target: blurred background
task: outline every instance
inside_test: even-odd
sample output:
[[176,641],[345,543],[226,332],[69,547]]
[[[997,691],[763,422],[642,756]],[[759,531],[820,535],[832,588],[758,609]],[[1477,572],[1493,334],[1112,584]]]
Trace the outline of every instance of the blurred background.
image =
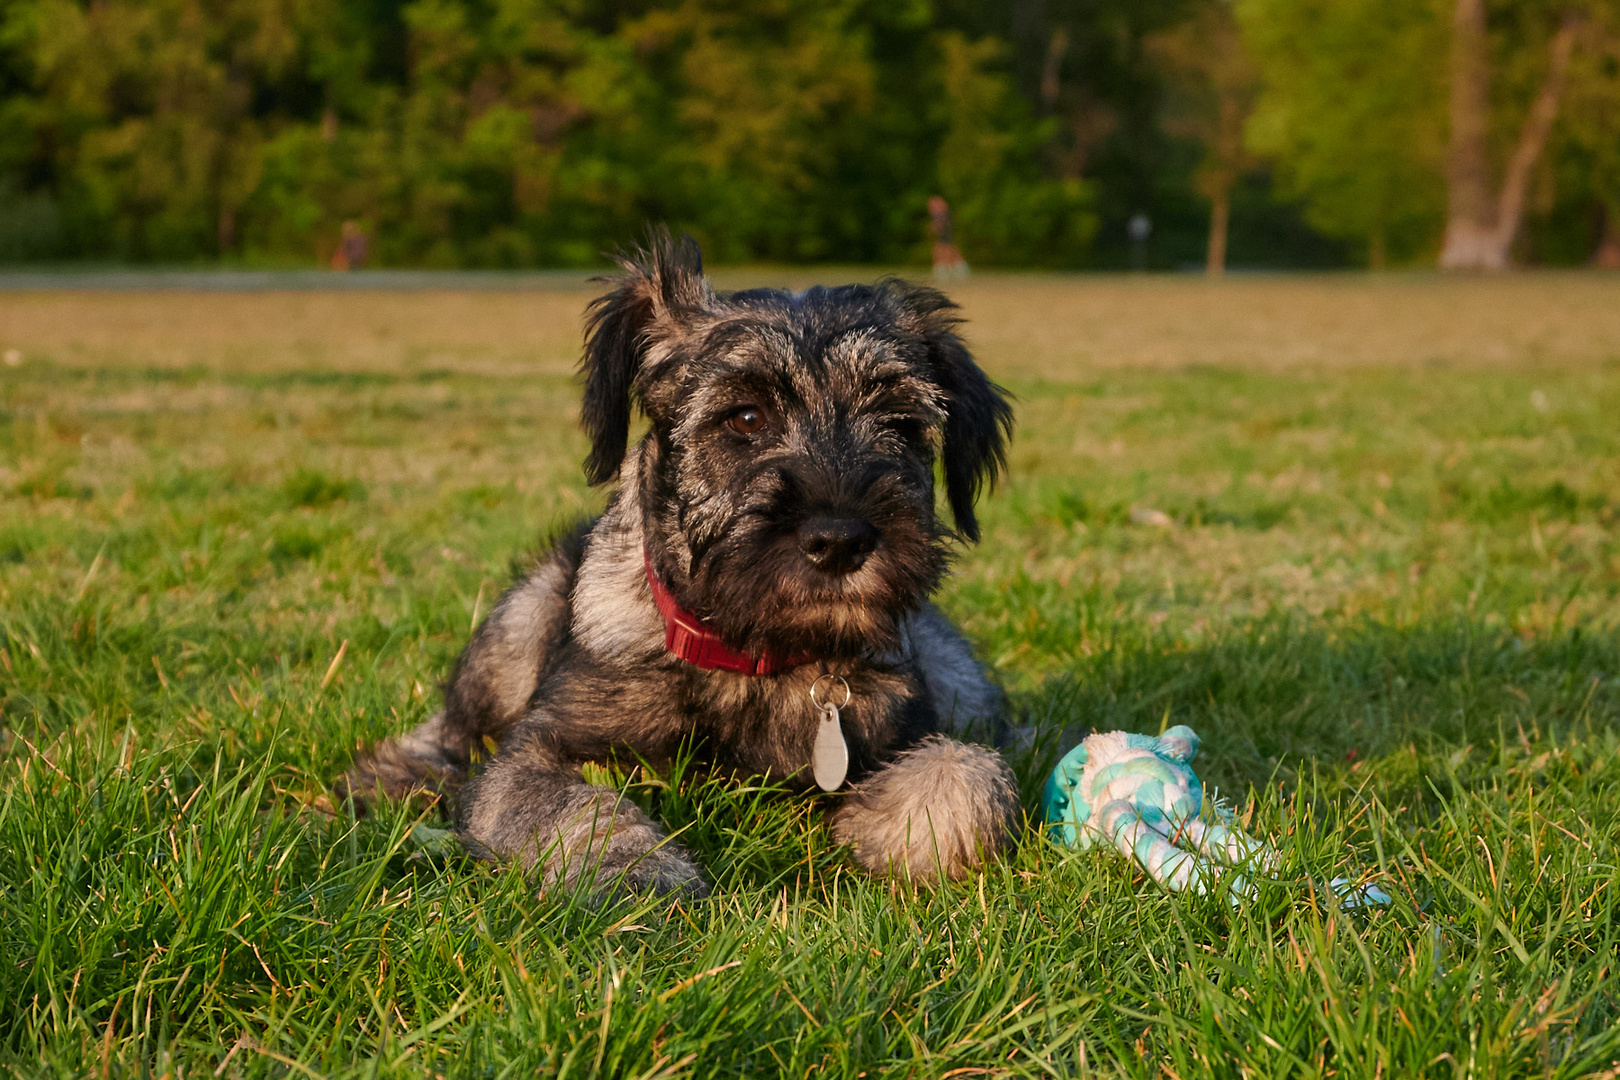
[[345,266],[511,268],[587,266],[653,219],[691,231],[716,262],[926,263],[939,236],[929,197],[946,199],[953,241],[971,266],[1180,269],[1620,264],[1620,0],[454,0],[0,0],[0,262],[203,263],[261,267]]

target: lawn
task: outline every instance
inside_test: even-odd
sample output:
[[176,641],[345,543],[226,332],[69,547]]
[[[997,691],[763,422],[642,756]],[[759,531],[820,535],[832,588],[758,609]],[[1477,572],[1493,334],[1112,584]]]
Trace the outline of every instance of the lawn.
[[[0,1065],[21,1075],[202,1076],[1298,1076],[1620,1076],[1620,277],[1546,275],[1460,280],[1375,278],[978,278],[958,289],[984,364],[1020,398],[1011,473],[982,507],[985,543],[963,554],[942,595],[1040,737],[1015,760],[1030,811],[1052,755],[1081,730],[1192,725],[1205,739],[1198,770],[1282,858],[1252,902],[1165,894],[1119,857],[1055,847],[1032,824],[1014,855],[963,884],[915,894],[865,879],[830,842],[817,800],[679,775],[623,778],[698,853],[717,885],[708,901],[592,908],[583,896],[534,899],[520,876],[471,861],[442,839],[436,811],[332,819],[311,805],[359,747],[428,715],[455,654],[523,554],[548,530],[601,504],[583,480],[572,367],[586,286],[452,292],[0,292],[0,471]],[[1338,874],[1375,880],[1396,898],[1388,910],[1342,913],[1317,890]]]

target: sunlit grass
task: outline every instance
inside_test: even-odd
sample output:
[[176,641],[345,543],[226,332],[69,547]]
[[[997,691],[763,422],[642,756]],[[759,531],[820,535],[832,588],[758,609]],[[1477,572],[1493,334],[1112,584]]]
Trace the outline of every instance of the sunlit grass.
[[[581,479],[570,358],[584,294],[0,296],[0,347],[22,355],[0,371],[0,1011],[0,1058],[22,1074],[667,1074],[1076,1075],[1579,1076],[1617,1067],[1620,797],[1620,280],[1568,277],[1459,282],[1270,279],[1246,282],[984,280],[962,290],[989,365],[1021,398],[1012,473],[983,509],[986,543],[963,554],[942,600],[970,631],[1041,738],[1015,761],[1030,806],[1052,749],[1081,729],[1191,724],[1206,740],[1198,768],[1283,855],[1280,876],[1250,905],[1164,895],[1116,857],[1057,850],[1030,830],[1016,855],[970,882],[917,896],[852,873],[810,801],[711,780],[638,777],[632,787],[699,853],[718,887],[702,904],[589,907],[580,896],[534,900],[519,876],[470,862],[405,808],[354,824],[307,807],[361,744],[425,716],[474,621],[543,532],[601,503]],[[1389,912],[1339,914],[1312,890],[1338,874],[1376,874],[1397,900]]]

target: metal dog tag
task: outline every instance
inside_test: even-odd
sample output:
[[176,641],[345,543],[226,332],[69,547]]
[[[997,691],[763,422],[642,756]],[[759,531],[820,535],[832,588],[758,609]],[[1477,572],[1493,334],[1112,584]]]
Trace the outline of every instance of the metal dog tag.
[[847,774],[849,758],[847,744],[841,729],[839,708],[829,703],[821,706],[821,718],[818,728],[812,759],[813,776],[819,788],[829,792],[837,790],[843,783]]

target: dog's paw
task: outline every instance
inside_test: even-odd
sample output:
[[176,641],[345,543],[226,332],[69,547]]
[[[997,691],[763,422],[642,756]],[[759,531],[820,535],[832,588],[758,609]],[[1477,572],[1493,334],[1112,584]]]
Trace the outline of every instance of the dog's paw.
[[544,898],[585,889],[584,901],[591,906],[606,906],[628,899],[664,896],[673,899],[703,899],[711,893],[699,867],[682,848],[666,842],[647,851],[631,838],[613,837],[601,858],[584,865],[566,866],[553,862],[544,868],[538,896]]
[[[549,813],[536,820],[526,820],[523,814],[511,811],[494,817],[492,826],[473,813],[462,836],[475,851],[486,850],[495,855],[516,854],[534,876],[541,896],[587,890],[595,903],[630,895],[677,895],[694,898],[705,896],[710,891],[697,864],[683,847],[667,838],[657,824],[638,807],[612,789],[578,783],[554,792]],[[542,848],[535,840],[549,835],[552,841]]]
[[1009,844],[1019,804],[1009,769],[993,751],[938,736],[930,737],[858,786],[831,820],[835,840],[851,846],[856,862],[872,873],[906,878],[920,883],[963,878]]
[[643,854],[627,867],[617,870],[604,866],[598,872],[595,883],[597,892],[604,901],[628,895],[643,896],[669,896],[682,899],[702,899],[709,895],[710,887],[703,877],[700,868],[681,849],[667,845]]

